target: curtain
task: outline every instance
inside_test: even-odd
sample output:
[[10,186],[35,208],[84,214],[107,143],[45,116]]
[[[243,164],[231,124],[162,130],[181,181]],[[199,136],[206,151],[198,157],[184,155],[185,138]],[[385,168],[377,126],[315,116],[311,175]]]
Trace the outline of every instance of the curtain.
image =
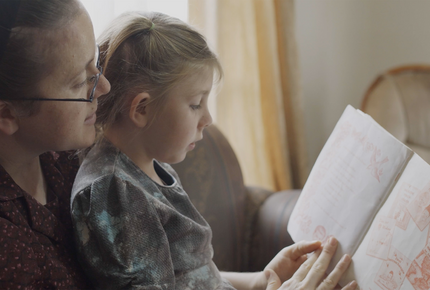
[[209,43],[219,56],[224,68],[225,78],[216,97],[216,124],[229,140],[240,162],[246,184],[262,186],[275,191],[293,188],[302,188],[308,174],[304,134],[301,95],[294,27],[294,0],[189,0],[189,22],[198,28],[208,39]]

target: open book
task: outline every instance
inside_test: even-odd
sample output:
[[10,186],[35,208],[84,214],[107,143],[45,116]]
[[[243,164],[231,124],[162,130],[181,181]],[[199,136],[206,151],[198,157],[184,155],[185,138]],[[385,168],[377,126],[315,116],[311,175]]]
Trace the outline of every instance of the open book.
[[329,268],[330,271],[345,253],[351,254],[353,262],[339,284],[343,286],[351,280],[356,279],[360,287],[365,290],[430,289],[430,165],[379,125],[367,114],[348,106],[341,117],[321,152],[314,166],[290,218],[288,230],[294,241],[318,239],[324,241],[334,235],[339,241],[338,250]]

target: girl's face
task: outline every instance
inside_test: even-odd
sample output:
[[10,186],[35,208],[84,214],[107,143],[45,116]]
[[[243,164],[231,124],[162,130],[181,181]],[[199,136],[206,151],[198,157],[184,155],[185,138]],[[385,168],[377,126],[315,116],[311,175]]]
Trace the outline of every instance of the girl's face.
[[146,130],[144,147],[147,151],[148,156],[162,162],[173,164],[182,161],[186,156],[187,152],[191,151],[195,146],[196,142],[202,139],[203,130],[212,123],[212,119],[208,109],[208,98],[212,87],[213,79],[213,73],[211,69],[203,69],[190,76],[178,85],[166,96],[166,100],[159,112],[157,112],[155,118]]
[[[83,148],[89,146],[94,142],[95,134],[95,114],[97,107],[97,98],[102,95],[108,93],[110,89],[110,83],[101,75],[97,87],[94,93],[94,99],[92,103],[86,102],[62,101],[39,101],[40,109],[35,113],[29,116],[19,118],[19,128],[16,133],[22,144],[26,144],[26,149],[39,154],[49,150],[59,151]],[[97,73],[95,54],[96,47],[92,24],[87,12],[81,7],[81,13],[66,27],[56,32],[50,39],[55,45],[50,55],[52,67],[49,75],[41,81],[37,89],[38,95],[43,98],[88,98],[93,85],[87,84],[86,80]]]

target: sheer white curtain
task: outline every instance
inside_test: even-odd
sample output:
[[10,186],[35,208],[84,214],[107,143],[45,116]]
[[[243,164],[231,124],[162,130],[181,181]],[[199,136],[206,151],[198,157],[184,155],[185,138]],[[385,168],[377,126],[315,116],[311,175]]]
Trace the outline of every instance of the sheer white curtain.
[[96,39],[110,22],[113,19],[125,11],[134,11],[138,10],[145,11],[158,11],[178,18],[186,22],[188,21],[188,0],[81,0],[88,11],[93,22]]
[[277,191],[290,188],[302,188],[308,174],[302,116],[303,116],[295,32],[295,0],[189,0],[189,15],[190,23],[199,26],[214,46],[223,64],[225,76],[216,100],[217,125],[226,136],[233,148],[239,160],[246,184],[262,186]]

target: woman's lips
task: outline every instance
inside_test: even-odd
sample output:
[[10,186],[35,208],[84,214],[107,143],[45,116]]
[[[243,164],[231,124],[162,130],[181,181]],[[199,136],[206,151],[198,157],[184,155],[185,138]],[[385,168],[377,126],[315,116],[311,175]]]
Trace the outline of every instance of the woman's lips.
[[96,114],[95,112],[89,116],[85,119],[84,124],[89,125],[94,125],[96,121]]

